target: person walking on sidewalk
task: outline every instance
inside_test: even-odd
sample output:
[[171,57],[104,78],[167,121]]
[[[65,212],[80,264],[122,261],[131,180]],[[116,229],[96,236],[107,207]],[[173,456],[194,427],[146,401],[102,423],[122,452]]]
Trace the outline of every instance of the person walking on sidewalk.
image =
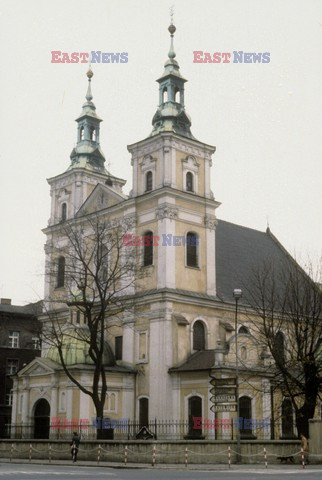
[[71,444],[71,452],[73,463],[77,461],[77,458],[78,450],[80,442],[80,438],[77,432],[73,432],[73,436]]
[[309,462],[308,455],[309,457],[309,447],[307,438],[301,433],[300,437],[301,439],[301,448],[303,449],[304,459],[305,464],[308,464]]

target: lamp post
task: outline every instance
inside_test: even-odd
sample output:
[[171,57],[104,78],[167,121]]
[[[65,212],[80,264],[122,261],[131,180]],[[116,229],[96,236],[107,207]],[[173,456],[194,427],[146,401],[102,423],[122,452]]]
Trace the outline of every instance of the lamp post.
[[236,384],[236,391],[237,413],[237,420],[236,425],[237,429],[236,433],[237,445],[237,451],[236,462],[239,463],[240,461],[241,448],[240,443],[240,431],[239,418],[240,414],[239,401],[239,377],[238,354],[238,335],[237,326],[238,306],[238,302],[242,295],[242,289],[233,289],[233,295],[235,299],[235,356],[236,364],[235,362]]

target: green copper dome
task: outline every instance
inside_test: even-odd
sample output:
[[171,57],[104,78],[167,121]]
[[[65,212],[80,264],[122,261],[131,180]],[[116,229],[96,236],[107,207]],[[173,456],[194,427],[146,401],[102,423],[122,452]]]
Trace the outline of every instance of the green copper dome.
[[[65,364],[69,366],[73,365],[82,364],[93,365],[94,363],[88,353],[89,347],[90,331],[86,325],[80,326],[69,326],[62,331],[62,341],[63,345],[62,350]],[[115,365],[115,359],[111,349],[107,342],[105,341],[103,362],[105,366],[111,366]],[[61,363],[59,353],[57,347],[53,346],[48,349],[46,357],[57,363]]]

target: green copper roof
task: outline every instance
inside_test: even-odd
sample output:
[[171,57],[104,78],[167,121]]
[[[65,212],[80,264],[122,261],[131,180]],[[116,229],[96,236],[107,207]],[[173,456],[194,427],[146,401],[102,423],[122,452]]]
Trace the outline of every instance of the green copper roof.
[[[90,332],[88,327],[85,325],[80,326],[72,325],[64,329],[62,333],[62,342],[63,346],[62,349],[64,361],[67,366],[79,364],[86,364],[90,365],[95,364],[88,354],[89,346]],[[103,363],[107,366],[111,366],[115,365],[115,361],[113,353],[107,342],[105,342]],[[46,357],[58,363],[61,363],[59,353],[57,347],[53,346],[48,349]]]
[[191,122],[189,115],[185,112],[184,97],[184,84],[187,80],[181,76],[179,65],[175,58],[176,54],[174,50],[173,39],[176,28],[172,23],[168,28],[171,38],[171,43],[168,58],[164,65],[164,71],[161,77],[157,80],[160,85],[159,90],[159,106],[152,120],[153,129],[150,136],[154,136],[163,132],[172,132],[190,138],[194,138],[190,130]]
[[91,90],[91,80],[93,76],[93,72],[89,69],[87,73],[88,81],[88,87],[86,95],[86,101],[82,107],[82,112],[76,120],[78,124],[77,138],[77,142],[70,155],[71,163],[67,171],[79,168],[108,175],[108,173],[104,166],[105,160],[104,154],[100,147],[100,122],[103,120],[97,115],[95,106],[92,101],[93,97]]

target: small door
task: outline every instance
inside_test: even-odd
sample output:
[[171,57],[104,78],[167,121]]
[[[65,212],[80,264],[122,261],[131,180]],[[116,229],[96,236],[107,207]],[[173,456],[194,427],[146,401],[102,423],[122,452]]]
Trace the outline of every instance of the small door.
[[194,417],[202,417],[202,400],[199,396],[194,396],[189,398],[188,403],[188,411],[189,419],[188,417],[189,427],[189,436],[195,437],[197,438],[201,436],[202,436],[202,429],[195,429],[193,428],[194,424]]
[[149,427],[149,402],[148,398],[141,398],[139,401],[139,420],[140,428],[143,427]]
[[252,413],[251,398],[250,398],[246,396],[243,396],[239,398],[239,414],[243,419],[243,426],[240,430],[240,433],[241,437],[252,437],[253,433],[251,428],[244,428],[244,420],[247,419],[252,419]]
[[293,412],[292,403],[290,399],[284,399],[282,403],[282,437],[285,438],[294,438],[293,425]]

